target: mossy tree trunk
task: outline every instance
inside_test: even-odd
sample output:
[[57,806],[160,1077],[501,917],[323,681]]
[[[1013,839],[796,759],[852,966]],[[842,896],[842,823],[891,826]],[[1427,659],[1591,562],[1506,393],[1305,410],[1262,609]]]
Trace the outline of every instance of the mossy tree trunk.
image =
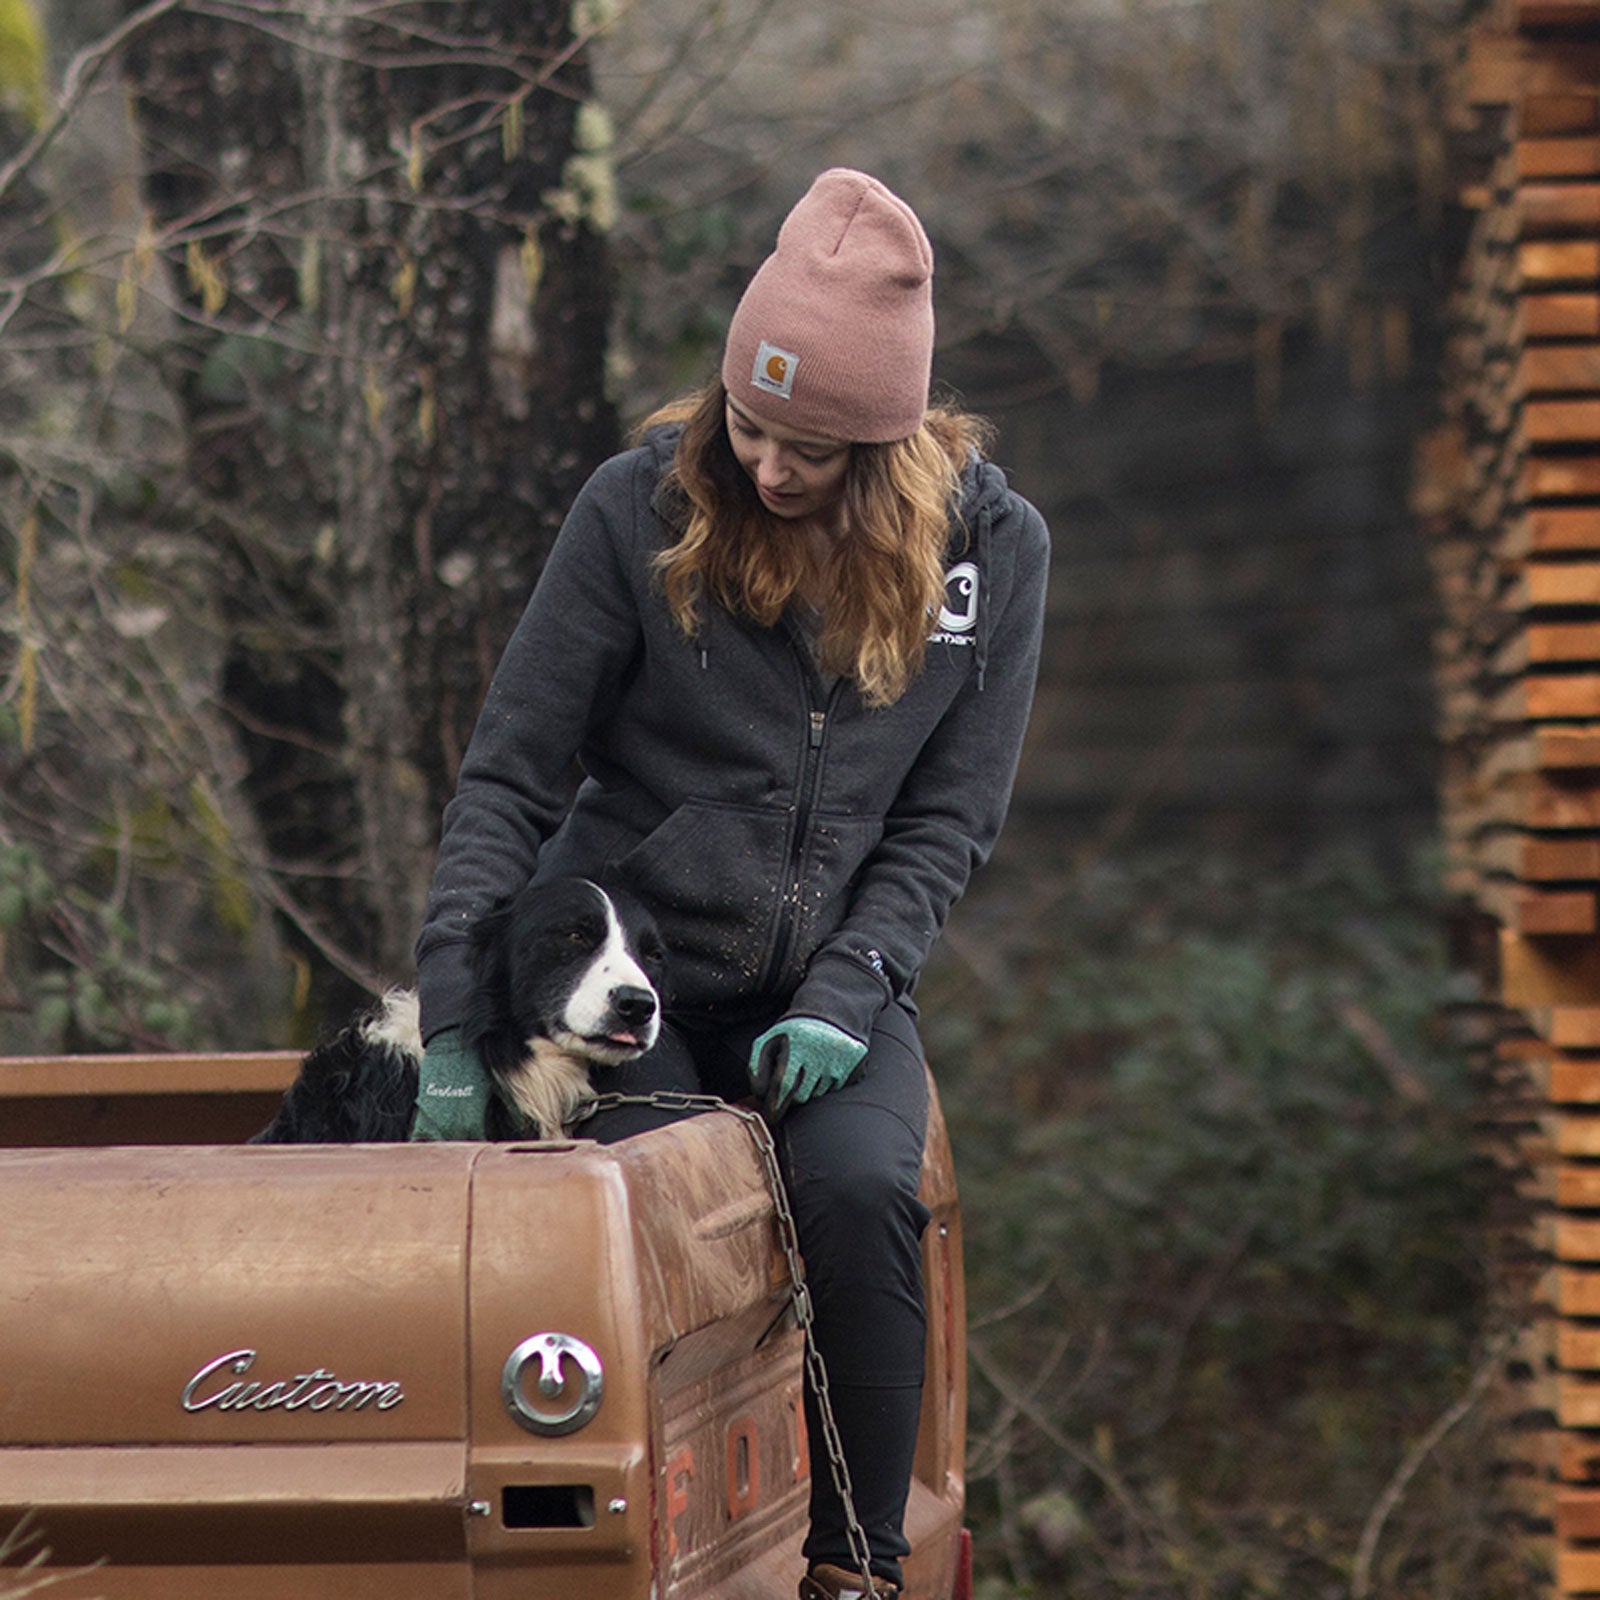
[[177,12],[141,35],[128,65],[147,150],[149,208],[167,240],[186,333],[173,352],[197,485],[224,562],[231,633],[225,691],[248,753],[251,796],[280,872],[281,906],[300,933],[313,972],[392,977],[407,970],[442,810],[484,687],[567,505],[589,469],[615,444],[615,421],[604,395],[606,174],[603,120],[591,105],[583,46],[564,2],[513,0],[374,6],[351,0],[306,0],[300,9],[236,7],[236,21]]

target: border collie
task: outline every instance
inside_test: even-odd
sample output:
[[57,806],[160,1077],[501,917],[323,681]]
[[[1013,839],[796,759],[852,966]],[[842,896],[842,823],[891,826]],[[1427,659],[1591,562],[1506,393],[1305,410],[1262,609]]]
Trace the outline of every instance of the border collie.
[[[653,1047],[660,1027],[664,945],[654,922],[632,898],[575,877],[529,885],[483,917],[471,932],[472,994],[462,1024],[464,1040],[477,1049],[494,1086],[486,1121],[488,1138],[561,1137],[593,1094],[588,1069],[618,1066]],[[397,989],[307,1056],[277,1115],[251,1143],[395,1142],[407,1140],[414,1116],[422,1045],[415,992]]]

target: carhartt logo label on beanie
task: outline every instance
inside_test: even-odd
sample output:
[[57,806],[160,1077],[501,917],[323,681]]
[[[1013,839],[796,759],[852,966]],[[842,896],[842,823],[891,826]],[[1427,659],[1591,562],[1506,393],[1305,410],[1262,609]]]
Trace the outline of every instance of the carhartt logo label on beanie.
[[927,407],[933,346],[932,248],[913,210],[876,179],[857,171],[837,167],[821,174],[784,221],[774,250],[748,285],[730,326],[721,375],[728,394],[754,414],[823,437],[856,443],[886,442],[908,438],[920,428]]
[[758,349],[750,381],[757,389],[789,400],[792,396],[799,356],[763,340]]

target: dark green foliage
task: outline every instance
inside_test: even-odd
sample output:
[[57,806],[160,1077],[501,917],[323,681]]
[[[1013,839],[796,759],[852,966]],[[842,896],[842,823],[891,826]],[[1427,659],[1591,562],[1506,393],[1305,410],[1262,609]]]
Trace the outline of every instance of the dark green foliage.
[[[1480,1355],[1482,1171],[1473,1154],[1466,1052],[1449,1017],[1471,993],[1448,967],[1432,863],[1398,874],[1351,853],[1285,875],[1257,876],[1235,859],[1147,859],[998,883],[958,926],[923,990],[927,1044],[941,1081],[961,1178],[972,1317],[972,1506],[991,1595],[1345,1596],[1363,1526],[1408,1449],[1465,1389]],[[1487,1514],[1488,1481],[1470,1421],[1447,1437],[1386,1528],[1371,1592],[1395,1596],[1491,1594],[1500,1548]]]

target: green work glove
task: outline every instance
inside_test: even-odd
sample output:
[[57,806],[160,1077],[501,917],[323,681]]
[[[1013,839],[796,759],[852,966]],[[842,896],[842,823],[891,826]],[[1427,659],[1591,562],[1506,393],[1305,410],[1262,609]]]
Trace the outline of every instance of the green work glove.
[[486,1136],[486,1119],[492,1091],[490,1081],[476,1049],[465,1044],[460,1028],[447,1028],[434,1035],[427,1045],[419,1072],[417,1110],[410,1136],[411,1141],[483,1140]]
[[866,1045],[828,1022],[810,1016],[787,1017],[753,1041],[748,1069],[756,1093],[764,1098],[769,1115],[779,1117],[791,1106],[843,1086],[868,1052]]

